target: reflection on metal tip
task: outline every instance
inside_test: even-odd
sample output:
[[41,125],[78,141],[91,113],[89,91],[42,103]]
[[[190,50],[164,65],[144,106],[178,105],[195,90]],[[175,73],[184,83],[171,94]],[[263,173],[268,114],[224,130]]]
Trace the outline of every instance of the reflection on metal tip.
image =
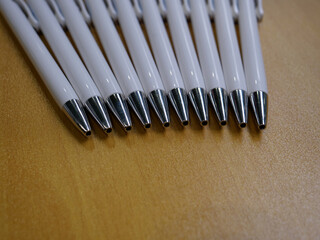
[[248,114],[247,115],[248,104],[248,100],[246,91],[239,89],[232,91],[229,95],[230,101],[234,111],[239,127],[243,128],[246,127]]
[[166,95],[164,91],[165,90],[157,89],[148,94],[148,98],[152,106],[161,122],[163,126],[169,125],[170,121],[170,117],[167,99]]

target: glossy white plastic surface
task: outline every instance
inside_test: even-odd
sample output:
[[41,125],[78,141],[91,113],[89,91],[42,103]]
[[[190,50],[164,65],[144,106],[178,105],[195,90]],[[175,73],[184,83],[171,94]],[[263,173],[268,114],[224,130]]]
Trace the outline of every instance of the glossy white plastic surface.
[[167,13],[167,17],[175,51],[179,64],[181,72],[185,85],[187,92],[195,88],[205,88],[204,82],[200,67],[190,33],[188,27],[187,23],[180,0],[166,0]]
[[183,88],[184,90],[184,85],[180,70],[167,34],[162,18],[155,0],[140,0],[141,5],[143,10],[143,18],[151,45],[154,56],[162,79],[164,85],[167,93],[175,88]]
[[237,39],[230,4],[228,0],[215,0],[215,18],[214,16],[217,33],[221,58],[222,65],[224,74],[224,78],[226,83],[227,89],[229,93],[237,89],[247,90],[245,77],[242,63]]
[[190,0],[191,14],[191,20],[197,48],[201,67],[207,90],[209,91],[215,88],[226,88],[222,69],[220,60],[217,49],[209,16],[205,4],[205,0]]
[[130,0],[114,0],[116,5],[118,14],[118,19],[123,33],[131,56],[141,82],[146,94],[148,94],[157,89],[165,90],[157,68],[147,43],[142,31],[139,23]]
[[241,42],[243,58],[248,91],[248,95],[249,94],[256,91],[263,91],[267,93],[267,85],[265,72],[259,36],[258,27],[255,8],[253,0],[239,0],[239,22]]
[[64,16],[67,27],[70,32],[83,60],[87,66],[88,70],[101,93],[104,99],[107,99],[111,95],[117,93],[122,93],[117,81],[114,76],[108,64],[91,33],[74,0],[64,1],[66,0],[56,0]]
[[74,99],[78,99],[78,97],[68,81],[55,61],[45,46],[36,32],[33,28],[24,14],[18,5],[14,2],[10,0],[6,0],[4,1],[0,1],[0,7],[2,15],[4,16],[11,28],[14,33],[23,47],[28,56],[40,75],[43,81],[58,104],[61,108],[67,101]]
[[97,88],[82,62],[70,42],[63,30],[59,24],[53,13],[50,9],[46,1],[32,0],[27,0],[27,2],[31,8],[37,18],[39,22],[41,31],[42,31],[65,73],[79,97],[84,104],[89,98],[96,96],[101,96]]
[[92,20],[95,27],[97,31],[102,44],[112,68],[115,75],[123,91],[126,98],[133,92],[138,91],[143,91],[143,89],[135,70],[121,40],[112,20],[104,3],[103,0],[88,0],[86,2],[91,15]]

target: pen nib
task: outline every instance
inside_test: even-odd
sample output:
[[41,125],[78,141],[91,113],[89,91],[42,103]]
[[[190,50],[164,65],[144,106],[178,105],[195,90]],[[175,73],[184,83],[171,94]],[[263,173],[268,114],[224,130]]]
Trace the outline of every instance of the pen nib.
[[128,101],[130,105],[141,122],[143,124],[144,128],[150,128],[151,126],[151,120],[148,105],[144,95],[141,91],[135,91],[130,94],[128,98]]
[[67,116],[72,122],[81,132],[82,134],[86,136],[90,136],[91,134],[91,127],[88,120],[87,116],[84,110],[81,102],[77,99],[73,99],[68,101],[63,105],[63,110]]
[[250,94],[250,100],[255,116],[259,129],[261,129],[261,130],[266,128],[267,120],[267,115],[268,97],[266,92],[261,91],[257,91]]
[[161,122],[164,127],[169,127],[170,123],[170,118],[168,104],[166,95],[164,91],[159,89],[152,91],[148,96],[148,98],[152,106]]
[[189,124],[189,114],[187,97],[185,92],[184,89],[180,88],[175,88],[170,91],[168,95],[171,102],[180,120],[182,125],[185,126]]
[[221,88],[213,88],[209,93],[209,98],[213,106],[216,115],[220,125],[223,126],[227,124],[228,118],[228,102],[227,93],[225,89]]
[[203,88],[193,88],[189,93],[189,98],[193,106],[202,126],[206,126],[208,123],[208,106],[207,97]]
[[114,94],[113,94],[107,98],[106,102],[108,106],[121,124],[125,131],[130,131],[132,128],[132,124],[131,120],[130,115],[127,104],[123,99],[121,95],[122,94],[116,93]]
[[103,130],[104,132],[109,133],[112,131],[112,127],[108,112],[107,111],[106,107],[103,102],[102,98],[98,96],[95,96],[88,99],[85,104],[86,107],[93,117],[97,122]]
[[248,113],[247,115],[248,104],[248,100],[246,91],[239,89],[232,91],[229,95],[230,100],[239,126],[242,128],[246,127],[247,123],[247,119]]

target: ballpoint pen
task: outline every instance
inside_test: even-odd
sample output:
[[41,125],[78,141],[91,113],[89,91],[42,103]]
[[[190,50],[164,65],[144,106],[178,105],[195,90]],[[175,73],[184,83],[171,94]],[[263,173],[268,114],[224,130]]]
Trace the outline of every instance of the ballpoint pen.
[[85,136],[89,136],[91,133],[91,129],[86,114],[78,97],[68,81],[55,61],[45,46],[36,32],[31,25],[23,12],[17,4],[17,3],[10,0],[0,1],[0,9],[2,14],[5,18],[24,49],[28,56],[40,75],[42,79],[57,103],[62,109],[73,123]]
[[90,73],[106,103],[124,128],[127,131],[131,130],[132,125],[129,111],[125,102],[122,97],[122,91],[109,66],[97,44],[91,33],[74,0],[69,1],[61,0],[56,0],[64,16],[67,28],[70,32],[73,39]]
[[110,16],[103,0],[89,0],[85,2],[91,14],[92,21],[96,29],[107,57],[124,94],[135,113],[145,128],[150,128],[151,124],[151,121],[147,102],[145,98],[143,89],[135,70],[121,40],[113,22]]
[[204,0],[190,0],[191,18],[194,34],[200,62],[201,68],[210,100],[213,106],[218,120],[221,125],[226,125],[228,120],[228,96],[225,83],[222,69],[218,52],[211,25],[210,20],[206,6]]
[[169,98],[183,126],[184,125],[188,125],[189,119],[188,105],[187,98],[183,81],[180,71],[163,22],[162,18],[155,0],[140,0],[141,6],[142,8],[143,18],[151,45],[152,49],[161,77]]
[[104,131],[108,133],[112,131],[112,128],[108,113],[103,101],[102,97],[88,72],[70,42],[54,15],[46,1],[32,0],[26,0],[39,22],[40,28],[48,42],[53,52],[69,80],[82,102]]
[[255,116],[259,129],[265,129],[267,122],[267,96],[268,92],[267,87],[266,77],[263,60],[258,30],[256,14],[255,8],[253,0],[238,0],[239,8],[239,22],[241,43],[242,49],[242,53],[246,78],[247,82],[248,92],[249,97]]
[[152,106],[161,122],[164,127],[168,127],[170,123],[170,118],[166,94],[164,88],[161,78],[149,48],[146,40],[144,36],[130,0],[114,0],[117,9],[118,19],[128,47],[135,67],[142,85]]
[[181,72],[189,98],[193,106],[202,126],[208,125],[208,106],[205,85],[196,53],[188,27],[187,22],[181,4],[181,0],[170,0],[166,1],[167,13],[167,17],[175,51],[178,61]]
[[247,121],[247,109],[248,107],[247,90],[245,77],[238,44],[233,20],[229,1],[225,0],[214,0],[215,11],[214,18],[216,26],[219,46],[224,76],[230,100],[232,106],[239,126],[242,128],[246,127]]

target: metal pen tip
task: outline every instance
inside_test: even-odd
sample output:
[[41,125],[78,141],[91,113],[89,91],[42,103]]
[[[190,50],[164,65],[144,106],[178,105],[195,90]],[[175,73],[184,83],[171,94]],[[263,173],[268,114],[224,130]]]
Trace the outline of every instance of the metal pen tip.
[[187,96],[185,90],[181,88],[175,88],[175,89],[170,90],[168,95],[174,109],[177,114],[180,121],[183,126],[187,126],[189,123],[189,114]]
[[97,122],[103,130],[104,132],[109,133],[112,131],[112,126],[108,112],[106,107],[101,97],[99,96],[95,96],[88,99],[85,104],[86,107],[93,117]]
[[148,98],[152,106],[161,122],[164,127],[169,127],[170,123],[170,117],[168,104],[166,95],[164,91],[165,90],[157,89],[148,94]]
[[130,115],[126,101],[124,101],[121,94],[120,93],[117,93],[113,94],[106,99],[106,103],[118,120],[124,129],[124,130],[128,132],[129,131],[132,129],[132,124]]
[[148,105],[145,97],[142,91],[136,91],[134,92],[133,92],[128,96],[128,100],[129,104],[132,108],[137,116],[144,127],[145,128],[147,129],[151,127],[151,120]]
[[208,103],[206,94],[204,89],[202,88],[194,88],[188,93],[189,97],[189,98],[198,117],[202,126],[206,126],[207,125],[209,120],[208,113]]
[[91,127],[89,123],[88,119],[81,102],[77,99],[73,99],[68,101],[63,105],[63,110],[67,116],[72,122],[81,132],[82,134],[86,136],[90,136],[91,134]]
[[246,91],[239,89],[230,92],[229,97],[238,123],[239,127],[243,128],[246,127],[247,123],[248,113],[247,108],[248,110],[248,100]]
[[259,129],[262,130],[266,128],[267,122],[267,116],[268,100],[268,96],[266,92],[261,91],[258,91],[251,93],[249,97],[250,99],[251,105],[253,109],[254,113]]
[[221,126],[225,126],[227,124],[228,118],[228,103],[227,92],[225,89],[221,88],[213,88],[209,93],[209,98],[212,104],[219,123]]

